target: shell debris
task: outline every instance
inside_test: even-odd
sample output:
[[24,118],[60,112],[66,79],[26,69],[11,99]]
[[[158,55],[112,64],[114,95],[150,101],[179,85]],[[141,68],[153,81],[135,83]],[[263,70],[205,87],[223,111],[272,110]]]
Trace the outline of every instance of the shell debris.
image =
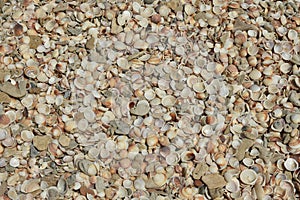
[[166,1],[152,0],[125,1],[31,1],[6,1],[0,1],[0,39],[0,168],[6,170],[0,170],[0,196],[6,199],[200,199],[300,199],[299,161],[300,147],[299,137],[300,115],[300,74],[299,1],[256,1],[231,2],[220,0],[204,1],[170,0]]

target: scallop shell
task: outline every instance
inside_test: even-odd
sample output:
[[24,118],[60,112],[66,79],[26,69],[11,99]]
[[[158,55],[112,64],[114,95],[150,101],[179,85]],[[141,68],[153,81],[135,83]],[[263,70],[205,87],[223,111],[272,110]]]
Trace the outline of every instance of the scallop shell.
[[284,163],[284,167],[289,171],[295,171],[299,168],[299,164],[296,160],[292,158],[288,158]]
[[254,185],[256,181],[258,176],[256,172],[254,170],[250,169],[246,169],[242,171],[240,175],[240,178],[242,182],[248,185]]

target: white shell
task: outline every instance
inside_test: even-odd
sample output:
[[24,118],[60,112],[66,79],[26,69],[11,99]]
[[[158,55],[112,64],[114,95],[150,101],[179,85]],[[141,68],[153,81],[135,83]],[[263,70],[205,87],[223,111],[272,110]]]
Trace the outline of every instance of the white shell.
[[0,128],[0,140],[4,140],[8,135],[7,131],[5,130],[7,129],[4,129]]
[[235,178],[231,179],[228,183],[227,181],[226,188],[229,192],[235,193],[239,191],[240,189],[240,184],[237,178]]
[[170,107],[174,106],[174,105],[176,102],[176,98],[174,96],[168,95],[164,97],[163,97],[162,101],[162,105],[166,107]]
[[139,101],[134,109],[132,109],[131,113],[132,111],[132,113],[140,116],[144,116],[144,115],[148,114],[148,113],[150,110],[150,106],[148,102],[149,101],[144,100],[140,100],[142,101]]
[[28,142],[32,141],[33,137],[34,139],[34,135],[31,131],[25,130],[24,129],[21,133],[21,137],[24,141]]
[[121,69],[126,70],[130,68],[130,66],[128,60],[125,58],[118,58],[117,60],[117,64]]
[[242,182],[248,185],[254,185],[257,179],[257,174],[254,170],[250,169],[246,169],[242,171],[240,175],[240,178]]
[[295,171],[299,168],[299,164],[298,163],[295,159],[291,158],[288,158],[284,163],[284,167],[289,171]]

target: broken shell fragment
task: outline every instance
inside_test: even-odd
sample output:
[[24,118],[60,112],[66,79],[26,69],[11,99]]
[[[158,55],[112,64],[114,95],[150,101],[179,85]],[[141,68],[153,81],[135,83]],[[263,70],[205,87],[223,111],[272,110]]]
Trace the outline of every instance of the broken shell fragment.
[[226,185],[226,181],[225,181],[224,177],[218,174],[215,173],[213,174],[206,175],[202,177],[203,182],[207,185],[209,189],[221,188],[225,186]]

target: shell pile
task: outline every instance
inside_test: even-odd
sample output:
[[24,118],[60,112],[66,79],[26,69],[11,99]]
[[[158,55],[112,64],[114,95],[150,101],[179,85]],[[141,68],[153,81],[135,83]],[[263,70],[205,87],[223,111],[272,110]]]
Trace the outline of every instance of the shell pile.
[[175,199],[232,199],[243,200],[300,199],[300,142],[299,135],[300,111],[300,1],[218,0],[136,0],[132,1],[118,0],[95,0],[75,1],[5,0],[0,3],[0,199],[30,199],[156,199],[160,200]]

